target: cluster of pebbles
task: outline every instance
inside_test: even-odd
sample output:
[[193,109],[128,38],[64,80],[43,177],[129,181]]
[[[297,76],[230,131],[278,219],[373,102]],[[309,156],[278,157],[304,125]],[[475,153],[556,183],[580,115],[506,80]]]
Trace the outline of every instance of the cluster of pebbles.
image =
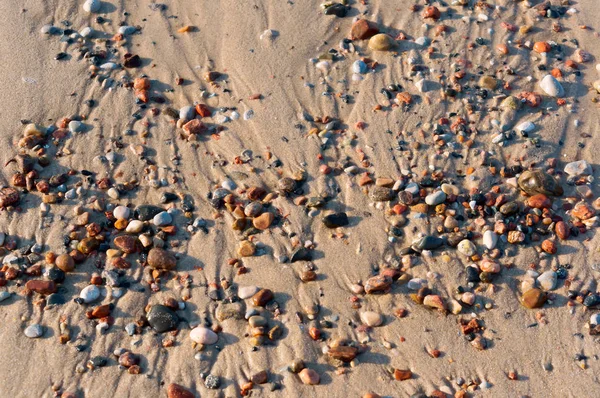
[[[323,360],[343,374],[346,368],[360,366],[360,355],[370,349],[370,332],[387,324],[391,316],[363,309],[363,304],[377,295],[397,294],[402,284],[414,302],[439,313],[456,315],[460,332],[477,351],[489,348],[485,322],[468,314],[474,306],[483,303],[487,311],[495,308],[483,295],[495,292],[494,283],[504,269],[521,266],[511,259],[520,246],[535,247],[541,259],[560,254],[565,245],[597,226],[600,198],[593,197],[594,169],[586,160],[566,162],[548,158],[546,165],[518,163],[509,166],[490,160],[484,152],[471,166],[450,176],[435,168],[420,176],[408,170],[398,178],[379,176],[372,169],[375,162],[357,149],[359,160],[321,165],[318,173],[335,176],[345,174],[385,216],[388,243],[399,247],[398,256],[380,266],[368,279],[350,284],[351,306],[357,312],[356,339],[328,336],[334,320],[321,315],[316,304],[295,317],[312,340],[321,344]],[[184,319],[177,312],[184,310],[194,288],[191,274],[177,270],[185,251],[174,237],[181,228],[190,233],[208,232],[206,220],[194,216],[196,198],[181,192],[164,192],[160,202],[137,205],[118,204],[135,194],[141,181],[120,182],[84,169],[49,175],[49,166],[69,153],[61,144],[69,134],[84,134],[90,127],[83,116],[63,118],[50,127],[26,121],[16,144],[17,153],[7,166],[15,168],[10,185],[0,188],[0,207],[10,212],[23,210],[20,206],[29,195],[41,196],[40,213],[47,216],[55,206],[74,203],[71,225],[64,238],[64,247],[51,250],[38,244],[19,246],[17,237],[0,234],[0,244],[4,257],[0,277],[0,301],[8,300],[14,292],[30,297],[39,309],[51,309],[67,302],[62,288],[83,262],[92,261],[98,269],[73,301],[85,308],[85,316],[95,323],[98,334],[107,333],[115,322],[113,315],[119,297],[127,293],[134,269],[143,269],[143,282],[154,293],[167,289],[167,281],[176,280],[180,297],[158,301],[150,297],[146,307],[122,331],[132,337],[153,331],[163,336],[162,347],[172,347],[177,339],[190,340],[195,351],[222,344],[223,322],[230,319],[245,323],[245,341],[253,350],[274,345],[286,334],[276,293],[267,287],[243,286],[226,279],[208,284],[208,295],[216,304],[214,320],[189,325],[190,331],[179,336]],[[494,110],[487,140],[501,148],[520,138],[538,145],[533,135],[538,127],[526,117],[547,100],[559,107],[573,102],[561,80],[582,73],[576,65],[590,62],[590,53],[578,48],[572,60],[563,61],[560,45],[554,42],[532,42],[525,37],[532,27],[518,27],[503,21],[503,29],[524,36],[517,45],[541,56],[544,73],[534,91],[512,92],[509,77],[517,73],[507,67],[501,76],[484,75],[466,83],[466,69],[457,65],[454,73],[444,79],[439,99],[466,98],[465,115],[452,114],[427,124],[435,151],[442,157],[459,156],[461,148],[470,149],[481,137],[471,118],[478,106],[487,102]],[[73,56],[90,62],[89,74],[108,90],[117,84],[134,92],[137,106],[158,118],[161,114],[173,120],[182,141],[194,141],[221,133],[226,122],[254,117],[251,108],[241,114],[236,107],[213,109],[202,101],[174,110],[146,75],[130,78],[143,63],[138,55],[120,52],[129,36],[141,33],[138,27],[123,25],[112,38],[88,26],[78,31],[45,25],[41,34],[59,36],[77,49],[56,55],[58,62]],[[237,235],[237,258],[228,260],[240,276],[248,271],[243,259],[264,254],[259,235],[288,222],[276,204],[281,199],[301,208],[337,238],[352,224],[352,212],[323,210],[334,195],[314,195],[306,190],[307,170],[285,173],[273,186],[248,186],[226,178],[206,194],[206,201]],[[369,20],[356,17],[340,47],[312,60],[316,69],[327,77],[341,62],[351,61],[352,82],[361,83],[378,70],[377,53],[400,52],[409,40],[431,55],[431,37],[412,38]],[[570,265],[555,264],[544,271],[532,263],[520,281],[518,299],[525,309],[540,309],[554,300],[555,291],[565,286],[570,307],[580,304],[592,309],[600,305],[600,292],[571,290]],[[428,92],[429,68],[416,58],[410,58],[412,83],[392,83],[381,89],[382,102],[372,110],[407,112]],[[451,295],[431,288],[428,279],[411,276],[411,268],[419,261],[437,257],[447,264],[457,255],[466,265],[460,274],[465,280]],[[290,235],[292,251],[278,256],[281,263],[302,263],[299,280],[309,284],[319,277],[312,263],[314,242]],[[450,6],[414,5],[410,8],[440,37],[450,33],[442,21],[469,1],[454,0]],[[303,113],[302,120],[310,124],[309,136],[317,136],[324,145],[336,145],[335,135],[346,136],[343,120]],[[142,355],[120,347],[112,353],[121,368],[132,374],[143,373]],[[574,13],[567,3],[559,8],[544,2],[534,8],[540,17],[554,19],[553,31],[561,32],[560,18]],[[495,182],[489,190],[464,189],[461,181],[474,173],[476,167],[486,168]],[[298,358],[287,367],[305,385],[319,385],[322,375]],[[407,242],[405,231],[413,220],[427,219],[434,231]],[[252,389],[269,381],[271,371],[260,370],[239,386],[240,395],[249,395]],[[329,2],[321,6],[325,16],[345,19],[352,5]],[[195,397],[187,387],[172,383],[165,388],[169,398]],[[93,358],[78,367],[78,373],[109,365],[109,356]],[[492,19],[493,6],[483,1],[474,4],[480,22]],[[388,368],[390,380],[402,381],[414,378],[411,369]],[[23,329],[25,337],[42,338],[47,327],[33,322]],[[58,339],[61,344],[71,343],[71,321],[60,322]],[[203,75],[203,82],[216,89],[225,77],[212,69]],[[219,375],[203,374],[203,384],[208,389],[219,389],[222,383]],[[82,7],[86,13],[100,13],[102,1],[86,0]],[[400,133],[399,147],[417,154],[421,148],[417,142],[408,143]],[[590,334],[600,334],[600,315],[594,314],[589,321]],[[476,383],[458,389],[454,397],[464,397],[480,386]],[[233,160],[234,165],[248,165],[253,155],[248,151]],[[499,57],[510,57],[511,49],[504,43],[495,49]],[[399,306],[391,317],[403,318],[409,314]],[[133,153],[144,157],[144,147],[132,146]],[[349,94],[339,94],[340,101],[351,101]],[[430,355],[437,358],[441,352],[432,349]],[[431,396],[448,396],[442,390]],[[49,156],[51,146],[59,156]],[[591,86],[600,93],[600,82]],[[355,130],[366,128],[360,121]],[[85,196],[93,188],[98,194]],[[380,396],[369,392],[364,398]],[[204,100],[212,95],[203,90]],[[63,391],[64,398],[75,395]]]

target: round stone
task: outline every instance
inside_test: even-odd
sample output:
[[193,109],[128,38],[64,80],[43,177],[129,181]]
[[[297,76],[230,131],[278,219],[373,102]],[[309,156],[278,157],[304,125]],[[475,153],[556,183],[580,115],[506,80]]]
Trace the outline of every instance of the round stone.
[[83,7],[83,10],[89,13],[97,13],[101,8],[101,1],[99,0],[86,0],[83,4],[82,9]]
[[115,207],[113,211],[113,216],[117,219],[128,219],[130,214],[130,210],[128,207],[120,205],[120,206]]
[[592,175],[592,167],[588,162],[584,160],[579,160],[581,161],[576,161],[566,164],[564,170],[568,175],[577,177],[583,175]]
[[79,298],[80,297],[86,303],[90,303],[96,301],[100,296],[100,289],[95,285],[90,285],[86,287],[80,292]]
[[238,297],[243,300],[247,299],[251,297],[258,292],[259,288],[256,286],[243,286],[245,287],[240,287],[238,290]]
[[160,333],[176,329],[179,319],[176,313],[168,307],[161,305],[154,305],[147,314],[146,317],[151,327],[156,331]]
[[196,115],[196,111],[194,107],[190,106],[183,106],[185,107],[180,108],[179,114],[179,118],[185,121],[191,120],[194,119]]
[[70,132],[73,133],[77,133],[83,131],[84,127],[83,123],[79,121],[74,120],[70,122],[69,121],[68,127]]
[[360,318],[363,323],[364,324],[370,327],[375,327],[379,326],[383,323],[383,319],[382,315],[376,312],[372,311],[365,311],[360,314]]
[[457,248],[458,251],[466,256],[473,256],[476,252],[476,247],[473,242],[470,241],[470,240],[464,239],[458,243]]
[[199,344],[208,345],[215,344],[218,340],[218,335],[210,329],[204,327],[198,326],[190,331],[190,336],[191,340]]
[[369,39],[368,47],[374,51],[388,51],[395,47],[395,42],[393,38],[386,34],[379,33],[375,35]]
[[72,272],[75,268],[75,264],[73,259],[70,255],[66,254],[61,254],[56,258],[55,263],[57,267],[61,270],[65,272]]
[[33,325],[28,326],[24,331],[25,336],[29,338],[38,338],[42,336],[43,332],[43,328],[41,325],[37,324],[33,324]]
[[302,369],[298,374],[302,382],[307,385],[318,385],[320,381],[320,377],[318,373],[314,370],[307,368]]
[[170,270],[175,268],[177,260],[175,256],[167,251],[163,249],[154,247],[156,248],[152,248],[148,254],[147,260],[148,264],[151,268],[158,269]]

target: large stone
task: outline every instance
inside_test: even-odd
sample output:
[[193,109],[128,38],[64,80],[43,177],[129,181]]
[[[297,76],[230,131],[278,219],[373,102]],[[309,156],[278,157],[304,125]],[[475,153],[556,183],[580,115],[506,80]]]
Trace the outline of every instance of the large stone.
[[519,177],[517,182],[520,189],[521,189],[530,195],[541,194],[552,196],[560,196],[564,193],[562,188],[555,178],[541,170],[528,170],[523,172]]
[[148,254],[147,261],[149,266],[155,269],[171,270],[176,267],[177,260],[175,256],[171,253],[163,249],[157,248],[152,248]]
[[173,383],[172,383],[168,386],[167,391],[167,398],[195,398],[195,394],[191,392],[187,389],[180,385]]
[[179,319],[176,313],[168,307],[161,305],[154,305],[147,314],[146,317],[151,327],[157,332],[162,333],[172,330],[176,329]]
[[520,301],[523,306],[530,309],[536,308],[540,308],[547,300],[547,296],[545,292],[537,288],[532,288],[525,292],[522,296]]
[[352,26],[350,35],[352,39],[364,40],[369,39],[378,33],[380,33],[376,23],[362,19],[358,19]]
[[208,345],[215,344],[218,340],[218,335],[210,329],[200,326],[198,326],[190,331],[190,336],[191,340],[199,344]]

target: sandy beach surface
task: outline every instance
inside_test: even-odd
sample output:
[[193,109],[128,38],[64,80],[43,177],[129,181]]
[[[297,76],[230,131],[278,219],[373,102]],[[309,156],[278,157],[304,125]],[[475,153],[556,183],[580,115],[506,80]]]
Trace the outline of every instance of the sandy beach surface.
[[349,0],[347,4],[276,0],[128,0],[4,0],[0,5],[0,160],[3,167],[0,194],[0,397],[461,397],[600,397],[599,252],[596,213],[600,209],[599,160],[600,41],[598,1]]

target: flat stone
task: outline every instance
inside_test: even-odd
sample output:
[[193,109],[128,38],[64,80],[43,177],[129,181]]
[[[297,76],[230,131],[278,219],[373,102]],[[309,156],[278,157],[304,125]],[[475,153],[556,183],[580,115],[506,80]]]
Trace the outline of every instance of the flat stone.
[[590,175],[593,173],[591,165],[586,161],[582,160],[571,162],[565,165],[564,171],[571,176],[575,176],[576,177],[584,175]]
[[366,293],[368,294],[383,293],[388,291],[392,284],[394,280],[390,277],[385,275],[378,275],[368,279],[365,284],[364,288]]
[[384,187],[375,186],[370,189],[369,194],[370,199],[374,201],[388,201],[392,200],[394,195],[392,189],[385,187]]
[[128,224],[125,230],[128,233],[138,233],[142,231],[144,227],[144,222],[143,222],[139,220],[131,220]]
[[417,249],[422,250],[432,250],[438,248],[443,245],[444,241],[442,238],[437,237],[428,235],[420,239],[415,245]]
[[328,228],[336,228],[345,226],[349,224],[349,221],[346,213],[342,212],[338,213],[336,213],[330,214],[324,217],[323,220],[324,225]]
[[521,189],[531,196],[539,193],[551,196],[560,196],[564,193],[562,188],[556,180],[555,178],[541,170],[525,170],[519,177],[517,181],[519,188]]
[[175,256],[171,253],[163,249],[154,247],[156,248],[152,248],[148,254],[147,261],[149,266],[155,269],[171,270],[176,267],[177,260]]
[[238,297],[243,300],[247,299],[251,297],[258,292],[259,288],[256,286],[251,285],[253,286],[248,286],[240,287],[238,290]]
[[232,303],[222,302],[218,305],[215,312],[215,316],[218,321],[222,322],[228,319],[243,319],[244,315],[244,305],[242,301],[238,301]]
[[182,386],[174,383],[172,383],[168,386],[167,391],[167,398],[196,398],[195,394],[190,391]]
[[365,40],[369,39],[378,33],[380,33],[376,23],[362,19],[360,19],[353,23],[351,30],[350,36],[354,39]]
[[55,281],[35,280],[30,280],[25,285],[28,290],[41,294],[46,295],[56,292],[57,288]]
[[190,331],[190,336],[191,340],[199,344],[208,345],[215,344],[218,340],[218,335],[210,329],[204,327],[198,326]]
[[409,290],[417,291],[423,287],[427,287],[429,282],[425,279],[419,278],[413,278],[408,281],[407,286]]
[[258,315],[253,315],[255,316],[251,316],[248,320],[250,327],[257,327],[266,326],[268,322],[266,318],[262,316]]
[[379,326],[383,323],[383,319],[382,315],[376,312],[372,311],[365,311],[360,314],[360,318],[363,323],[364,324],[370,327],[375,327]]
[[38,338],[42,336],[43,332],[43,328],[41,325],[37,324],[33,324],[29,326],[24,330],[24,332],[25,336],[29,338]]
[[138,251],[138,242],[137,238],[132,236],[126,235],[121,235],[114,238],[113,242],[115,246],[125,253],[128,254],[134,253]]
[[389,51],[395,47],[395,42],[393,38],[386,34],[381,33],[373,36],[369,39],[368,47],[374,51]]
[[176,313],[168,307],[161,305],[153,305],[146,316],[148,322],[153,329],[159,333],[161,333],[176,329],[179,319]]

